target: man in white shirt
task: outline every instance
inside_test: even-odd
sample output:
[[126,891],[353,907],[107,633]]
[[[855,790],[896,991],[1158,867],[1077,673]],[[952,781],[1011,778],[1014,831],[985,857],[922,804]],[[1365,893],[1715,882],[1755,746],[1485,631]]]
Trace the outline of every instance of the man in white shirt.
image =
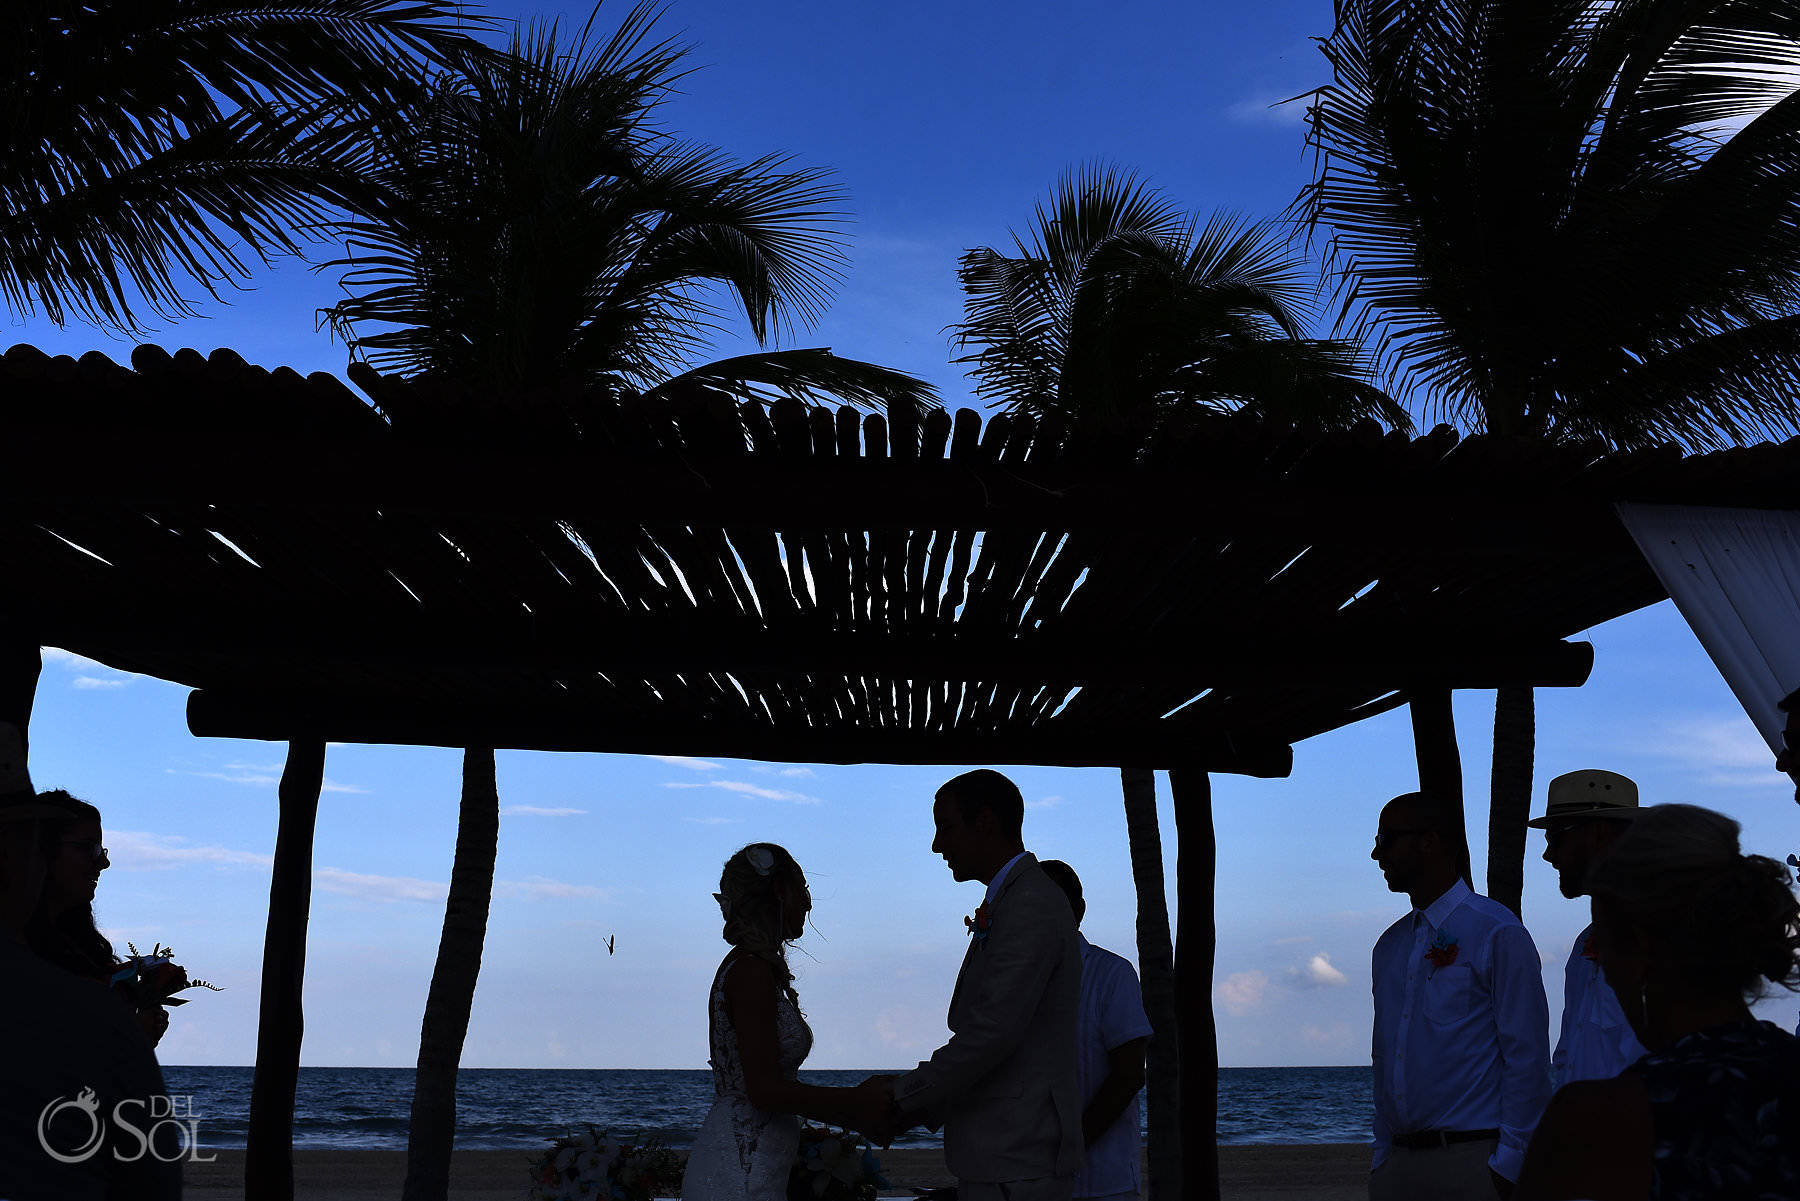
[[[1085,1159],[1073,1186],[1074,1201],[1135,1201],[1140,1193],[1140,1117],[1138,1097],[1145,1083],[1145,1054],[1153,1030],[1145,1012],[1138,977],[1129,960],[1092,944],[1078,933],[1082,957],[1078,1063]],[[1078,927],[1086,912],[1080,878],[1066,862],[1048,859],[1039,865],[1067,896]]]
[[[1597,768],[1561,774],[1549,783],[1545,816],[1526,823],[1545,832],[1544,860],[1557,869],[1562,894],[1571,900],[1587,894],[1586,880],[1638,813],[1638,789],[1630,778]],[[1576,937],[1565,967],[1564,1005],[1560,1033],[1552,1060],[1556,1087],[1586,1079],[1612,1079],[1645,1054],[1604,977],[1592,945],[1591,923]]]
[[1459,875],[1461,817],[1454,806],[1419,792],[1395,797],[1382,810],[1372,857],[1379,863],[1391,891],[1407,893],[1414,908],[1380,937],[1371,956],[1374,1015],[1372,1046],[1375,1103],[1370,1201],[1485,1201],[1510,1196],[1532,1130],[1549,1098],[1547,1006],[1537,949],[1516,916],[1497,902],[1472,892]]

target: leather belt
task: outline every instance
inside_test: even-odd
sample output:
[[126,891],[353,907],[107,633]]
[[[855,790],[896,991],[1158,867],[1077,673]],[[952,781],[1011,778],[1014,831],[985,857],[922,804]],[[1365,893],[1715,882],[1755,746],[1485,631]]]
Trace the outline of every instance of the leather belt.
[[1461,1143],[1484,1140],[1498,1140],[1501,1132],[1496,1129],[1463,1131],[1425,1131],[1393,1135],[1390,1140],[1393,1146],[1408,1149],[1433,1149]]

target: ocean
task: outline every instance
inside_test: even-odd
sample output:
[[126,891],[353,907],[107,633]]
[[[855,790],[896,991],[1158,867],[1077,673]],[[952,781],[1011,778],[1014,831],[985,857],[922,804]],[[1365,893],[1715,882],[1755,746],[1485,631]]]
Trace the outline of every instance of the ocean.
[[[713,1099],[709,1070],[597,1070],[463,1069],[458,1077],[458,1148],[539,1150],[551,1139],[588,1122],[621,1134],[655,1133],[673,1147],[688,1146]],[[1355,1143],[1369,1139],[1372,1108],[1372,1069],[1366,1067],[1228,1068],[1220,1072],[1220,1140],[1232,1144]],[[409,1068],[302,1068],[299,1074],[294,1134],[296,1147],[345,1150],[405,1148],[414,1071]],[[248,1067],[164,1066],[169,1094],[190,1097],[189,1112],[197,1119],[200,1141],[205,1147],[243,1147],[246,1135],[253,1070]],[[873,1071],[802,1071],[803,1081],[828,1086],[854,1085]],[[916,1129],[894,1143],[901,1148],[941,1146],[940,1138]]]

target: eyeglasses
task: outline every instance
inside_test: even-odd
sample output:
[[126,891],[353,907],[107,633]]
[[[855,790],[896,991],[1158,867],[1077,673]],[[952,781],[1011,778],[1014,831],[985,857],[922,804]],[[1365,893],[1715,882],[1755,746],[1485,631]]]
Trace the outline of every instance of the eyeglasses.
[[1579,829],[1586,823],[1574,822],[1554,827],[1546,827],[1544,831],[1547,847],[1554,848],[1566,836]]
[[97,840],[63,840],[62,845],[84,850],[90,859],[97,861],[108,859],[108,849]]
[[1374,852],[1379,854],[1391,848],[1401,837],[1432,832],[1432,830],[1424,828],[1407,828],[1379,831],[1374,840]]

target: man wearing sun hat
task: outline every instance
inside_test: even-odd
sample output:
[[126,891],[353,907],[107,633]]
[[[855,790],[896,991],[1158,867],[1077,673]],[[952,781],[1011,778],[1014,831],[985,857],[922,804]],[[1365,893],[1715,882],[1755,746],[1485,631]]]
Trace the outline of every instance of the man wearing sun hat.
[[[1549,784],[1545,815],[1527,824],[1545,832],[1543,859],[1557,869],[1562,894],[1571,900],[1587,894],[1586,880],[1639,812],[1637,785],[1624,775],[1600,769],[1584,769],[1557,776]],[[1552,1059],[1557,1088],[1574,1080],[1613,1078],[1646,1053],[1632,1031],[1596,960],[1590,924],[1576,938],[1565,968],[1564,1004],[1560,1035]]]
[[38,902],[46,872],[39,823],[68,820],[67,811],[36,798],[26,767],[24,741],[16,725],[0,722],[0,982],[0,1062],[5,1065],[6,1087],[0,1090],[0,1197],[12,1201],[76,1201],[116,1197],[144,1201],[177,1201],[181,1194],[181,1146],[169,1122],[152,1131],[147,1143],[130,1131],[150,1128],[155,1122],[143,1116],[168,1098],[159,1067],[143,1033],[108,988],[75,977],[30,953],[21,934]]

